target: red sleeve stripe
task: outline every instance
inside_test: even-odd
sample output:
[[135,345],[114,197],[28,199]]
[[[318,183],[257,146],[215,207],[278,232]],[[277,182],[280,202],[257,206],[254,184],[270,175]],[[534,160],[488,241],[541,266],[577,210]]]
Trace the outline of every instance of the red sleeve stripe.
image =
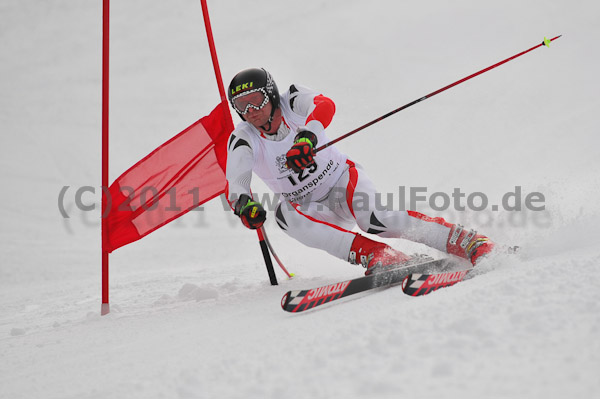
[[335,113],[335,105],[333,101],[329,98],[322,95],[318,95],[313,100],[316,107],[313,111],[307,118],[305,123],[315,120],[320,121],[325,129],[330,124],[333,117]]

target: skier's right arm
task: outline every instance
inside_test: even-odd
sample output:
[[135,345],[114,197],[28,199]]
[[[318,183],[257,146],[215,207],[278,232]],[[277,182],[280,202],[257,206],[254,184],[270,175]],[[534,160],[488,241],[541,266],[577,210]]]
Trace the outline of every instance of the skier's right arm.
[[236,129],[229,140],[228,149],[228,154],[226,172],[226,176],[228,183],[228,201],[237,216],[239,216],[245,226],[251,229],[256,229],[262,226],[266,218],[266,213],[260,203],[253,201],[250,189],[251,185],[252,171],[254,163],[254,157],[253,152],[248,140],[244,138],[244,134],[239,134]]

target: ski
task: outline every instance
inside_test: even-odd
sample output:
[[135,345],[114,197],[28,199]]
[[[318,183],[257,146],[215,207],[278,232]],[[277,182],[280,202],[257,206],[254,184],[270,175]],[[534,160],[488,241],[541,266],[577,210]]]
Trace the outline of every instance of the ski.
[[435,260],[428,258],[416,258],[416,262],[412,264],[405,264],[395,268],[389,269],[370,275],[356,278],[311,289],[305,290],[288,291],[283,297],[281,303],[283,310],[294,313],[305,311],[330,302],[362,292],[377,288],[386,287],[400,283],[410,274],[432,272],[436,270],[442,270],[447,267],[451,266],[454,262],[447,258]]
[[446,272],[430,274],[411,274],[407,275],[402,284],[402,288],[404,293],[411,296],[420,296],[428,294],[440,288],[451,286],[474,276],[473,269],[469,269],[451,272]]
[[[446,272],[440,271],[429,273],[418,272],[407,275],[402,284],[403,292],[411,296],[419,296],[426,295],[440,288],[448,287],[456,284],[460,282],[474,277],[483,272],[480,267],[476,270],[473,268],[462,270]],[[520,246],[510,246],[502,247],[500,252],[508,255],[514,255],[520,251]]]

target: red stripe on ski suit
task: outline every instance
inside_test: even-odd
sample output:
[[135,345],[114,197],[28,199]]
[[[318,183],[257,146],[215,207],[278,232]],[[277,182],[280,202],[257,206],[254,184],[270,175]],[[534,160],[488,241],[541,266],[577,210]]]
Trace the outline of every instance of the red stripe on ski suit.
[[347,230],[341,227],[334,224],[323,221],[315,218],[304,213],[298,209],[300,205],[295,203],[291,203],[291,205],[295,208],[296,212],[308,219],[316,223],[320,223],[331,227],[337,230],[355,235],[357,234],[357,233]]
[[[355,163],[349,160],[346,161],[349,166],[349,181],[347,186],[346,199],[348,206],[353,217],[355,216],[353,209],[352,202],[357,182],[358,176],[358,172],[355,166]],[[356,235],[356,233],[345,229],[337,225],[326,222],[320,220],[305,214],[299,210],[300,205],[295,203],[291,203],[295,210],[301,215],[314,222],[324,224],[336,229],[340,231],[350,233]]]
[[408,210],[407,212],[409,216],[414,217],[427,222],[432,222],[451,228],[455,225],[450,223],[449,223],[444,219],[440,217],[437,217],[433,218],[418,212]]
[[353,208],[353,203],[352,205],[353,198],[357,183],[358,177],[358,172],[355,166],[355,163],[350,160],[345,161],[349,166],[349,180],[346,191],[346,199],[348,207],[353,217],[356,218]]

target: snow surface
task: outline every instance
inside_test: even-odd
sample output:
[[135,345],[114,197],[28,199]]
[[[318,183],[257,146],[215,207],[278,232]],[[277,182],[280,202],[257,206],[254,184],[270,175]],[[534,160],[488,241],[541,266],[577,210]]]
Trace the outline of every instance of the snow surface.
[[[449,193],[457,186],[465,193],[484,192],[493,203],[516,186],[545,194],[546,212],[425,212],[474,226],[502,243],[521,244],[523,253],[511,261],[489,262],[484,275],[426,297],[410,298],[395,287],[297,315],[282,312],[279,301],[287,290],[308,288],[361,275],[362,270],[314,250],[305,249],[278,230],[271,217],[266,228],[280,257],[297,278],[287,281],[278,270],[280,286],[269,286],[254,233],[243,228],[218,200],[111,255],[111,314],[100,317],[100,252],[99,213],[77,210],[74,193],[81,186],[96,186],[96,193],[83,193],[84,204],[99,204],[101,108],[101,0],[3,0],[0,5],[0,100],[2,205],[0,209],[0,398],[396,398],[536,398],[595,397],[600,387],[600,264],[599,83],[600,57],[597,50],[599,3],[592,1],[487,1],[369,2],[350,0],[308,1],[211,1],[209,6],[224,79],[249,66],[263,66],[270,70],[282,90],[294,82],[319,89],[336,101],[338,112],[328,132],[334,138],[389,111],[560,33],[563,38],[394,116],[340,143],[338,147],[363,165],[382,192],[397,193],[399,185]],[[131,0],[111,3],[111,179],[209,111],[219,102],[198,1]],[[396,239],[389,243],[407,251],[427,251],[421,246]],[[69,185],[63,203],[70,218],[61,217],[58,194]],[[257,180],[255,191],[265,190]]]

